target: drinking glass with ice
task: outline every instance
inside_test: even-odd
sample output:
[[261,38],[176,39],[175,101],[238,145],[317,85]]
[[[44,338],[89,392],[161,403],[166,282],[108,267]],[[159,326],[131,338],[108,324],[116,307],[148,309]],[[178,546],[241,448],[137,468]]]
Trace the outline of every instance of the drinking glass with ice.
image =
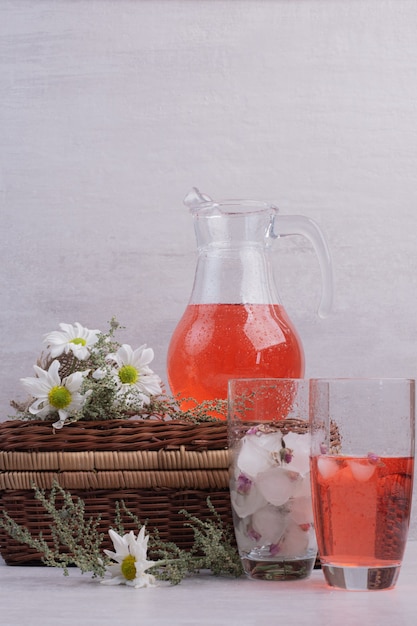
[[300,379],[237,379],[229,382],[228,406],[229,446],[231,450],[230,491],[235,534],[240,556],[246,574],[249,578],[271,580],[288,580],[308,577],[314,565],[317,551],[312,508],[309,465],[310,439],[308,416],[308,382]]

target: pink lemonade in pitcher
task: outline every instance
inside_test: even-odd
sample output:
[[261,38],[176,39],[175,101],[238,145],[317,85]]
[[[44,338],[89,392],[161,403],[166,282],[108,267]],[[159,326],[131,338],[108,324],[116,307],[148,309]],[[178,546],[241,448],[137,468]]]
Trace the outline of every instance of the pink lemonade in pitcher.
[[[199,402],[216,398],[223,399],[227,398],[227,383],[230,378],[301,378],[304,373],[304,354],[299,338],[282,305],[262,304],[189,304],[173,335],[168,352],[168,379],[172,392],[186,398],[193,398]],[[188,408],[186,401],[182,408]]]

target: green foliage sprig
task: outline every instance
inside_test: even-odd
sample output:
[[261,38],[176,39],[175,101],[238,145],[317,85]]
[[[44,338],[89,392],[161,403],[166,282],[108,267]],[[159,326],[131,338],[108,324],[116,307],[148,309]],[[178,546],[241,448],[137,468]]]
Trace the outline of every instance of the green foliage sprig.
[[33,536],[28,529],[14,521],[4,509],[0,517],[0,525],[7,533],[11,537],[20,543],[27,545],[41,554],[41,560],[45,565],[64,569],[64,575],[68,575],[68,567],[74,565],[78,567],[82,573],[92,572],[94,576],[103,576],[105,572],[105,564],[103,559],[101,546],[105,535],[98,532],[100,517],[95,518],[85,518],[85,502],[79,498],[74,499],[71,494],[60,487],[58,483],[54,484],[48,496],[44,490],[34,487],[34,495],[51,519],[50,529],[53,542],[53,547],[49,546],[41,531],[37,536]]
[[[3,510],[0,516],[0,526],[13,539],[28,546],[41,554],[41,561],[48,566],[62,568],[67,576],[70,567],[75,565],[83,573],[91,572],[93,577],[103,577],[110,561],[103,551],[104,534],[99,532],[100,517],[86,517],[84,501],[80,497],[75,498],[56,482],[48,494],[34,485],[34,496],[42,505],[51,520],[50,524],[53,546],[48,545],[41,532],[35,537],[27,528],[20,525]],[[148,550],[153,559],[157,559],[157,566],[151,570],[156,578],[176,585],[186,577],[197,573],[201,570],[209,570],[216,576],[224,575],[238,577],[243,573],[239,557],[233,542],[233,531],[223,523],[208,497],[207,503],[213,519],[203,521],[183,510],[179,512],[185,516],[184,525],[190,527],[194,534],[194,544],[189,551],[179,548],[175,543],[161,540],[158,530],[149,535]],[[144,525],[139,518],[127,509],[123,501],[115,506],[114,530],[119,533],[124,533],[123,518],[126,514],[139,530]]]
[[[157,529],[151,536],[148,544],[151,555],[163,564],[155,574],[156,578],[178,584],[185,577],[197,573],[202,570],[210,570],[213,575],[239,577],[243,572],[241,562],[234,543],[233,530],[225,525],[208,496],[207,505],[212,516],[211,520],[201,520],[184,509],[178,512],[185,517],[184,526],[192,529],[194,536],[194,544],[190,550],[182,550],[174,543],[161,540]],[[123,513],[130,517],[139,530],[142,525],[141,521],[134,515],[121,503]],[[120,508],[116,507],[116,514],[117,532],[124,533],[124,528],[121,519]]]

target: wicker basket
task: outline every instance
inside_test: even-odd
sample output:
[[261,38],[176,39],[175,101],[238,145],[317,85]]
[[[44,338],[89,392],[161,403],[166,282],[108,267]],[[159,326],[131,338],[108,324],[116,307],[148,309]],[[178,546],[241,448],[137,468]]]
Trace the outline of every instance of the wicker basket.
[[[146,523],[149,531],[157,528],[162,539],[175,542],[179,546],[188,550],[193,543],[193,531],[184,525],[185,518],[180,512],[183,508],[203,521],[212,515],[207,506],[208,495],[218,514],[226,524],[232,524],[229,491],[227,436],[226,422],[210,422],[197,425],[176,421],[109,420],[72,423],[57,431],[53,431],[50,423],[36,420],[31,422],[9,421],[0,423],[0,511],[5,509],[15,521],[25,526],[36,536],[41,530],[45,541],[51,542],[50,521],[42,506],[34,497],[33,484],[48,491],[55,480],[73,495],[83,498],[87,516],[101,517],[100,528],[107,539],[107,531],[114,521],[116,502],[124,501],[129,510]],[[40,563],[41,554],[12,539],[0,527],[0,551],[7,564],[19,564]],[[128,531],[133,525],[127,518],[125,526]]]

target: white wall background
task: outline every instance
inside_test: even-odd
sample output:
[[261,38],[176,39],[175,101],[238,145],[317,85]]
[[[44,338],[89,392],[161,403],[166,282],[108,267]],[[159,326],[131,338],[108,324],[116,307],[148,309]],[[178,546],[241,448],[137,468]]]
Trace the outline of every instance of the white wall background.
[[333,314],[326,321],[314,317],[321,287],[318,267],[310,246],[301,238],[277,241],[275,256],[280,294],[304,341],[308,375],[417,377],[417,243],[417,1],[409,0],[2,0],[0,7],[0,247],[1,418],[10,414],[9,399],[21,396],[19,377],[32,375],[32,365],[40,352],[42,336],[63,321],[104,329],[113,314],[128,328],[120,338],[136,347],[146,341],[155,351],[154,369],[165,379],[165,359],[169,339],[191,292],[195,255],[193,223],[181,200],[194,184],[213,197],[244,197],[274,201],[284,213],[308,215],[319,222],[328,237],[334,260],[336,293]]

